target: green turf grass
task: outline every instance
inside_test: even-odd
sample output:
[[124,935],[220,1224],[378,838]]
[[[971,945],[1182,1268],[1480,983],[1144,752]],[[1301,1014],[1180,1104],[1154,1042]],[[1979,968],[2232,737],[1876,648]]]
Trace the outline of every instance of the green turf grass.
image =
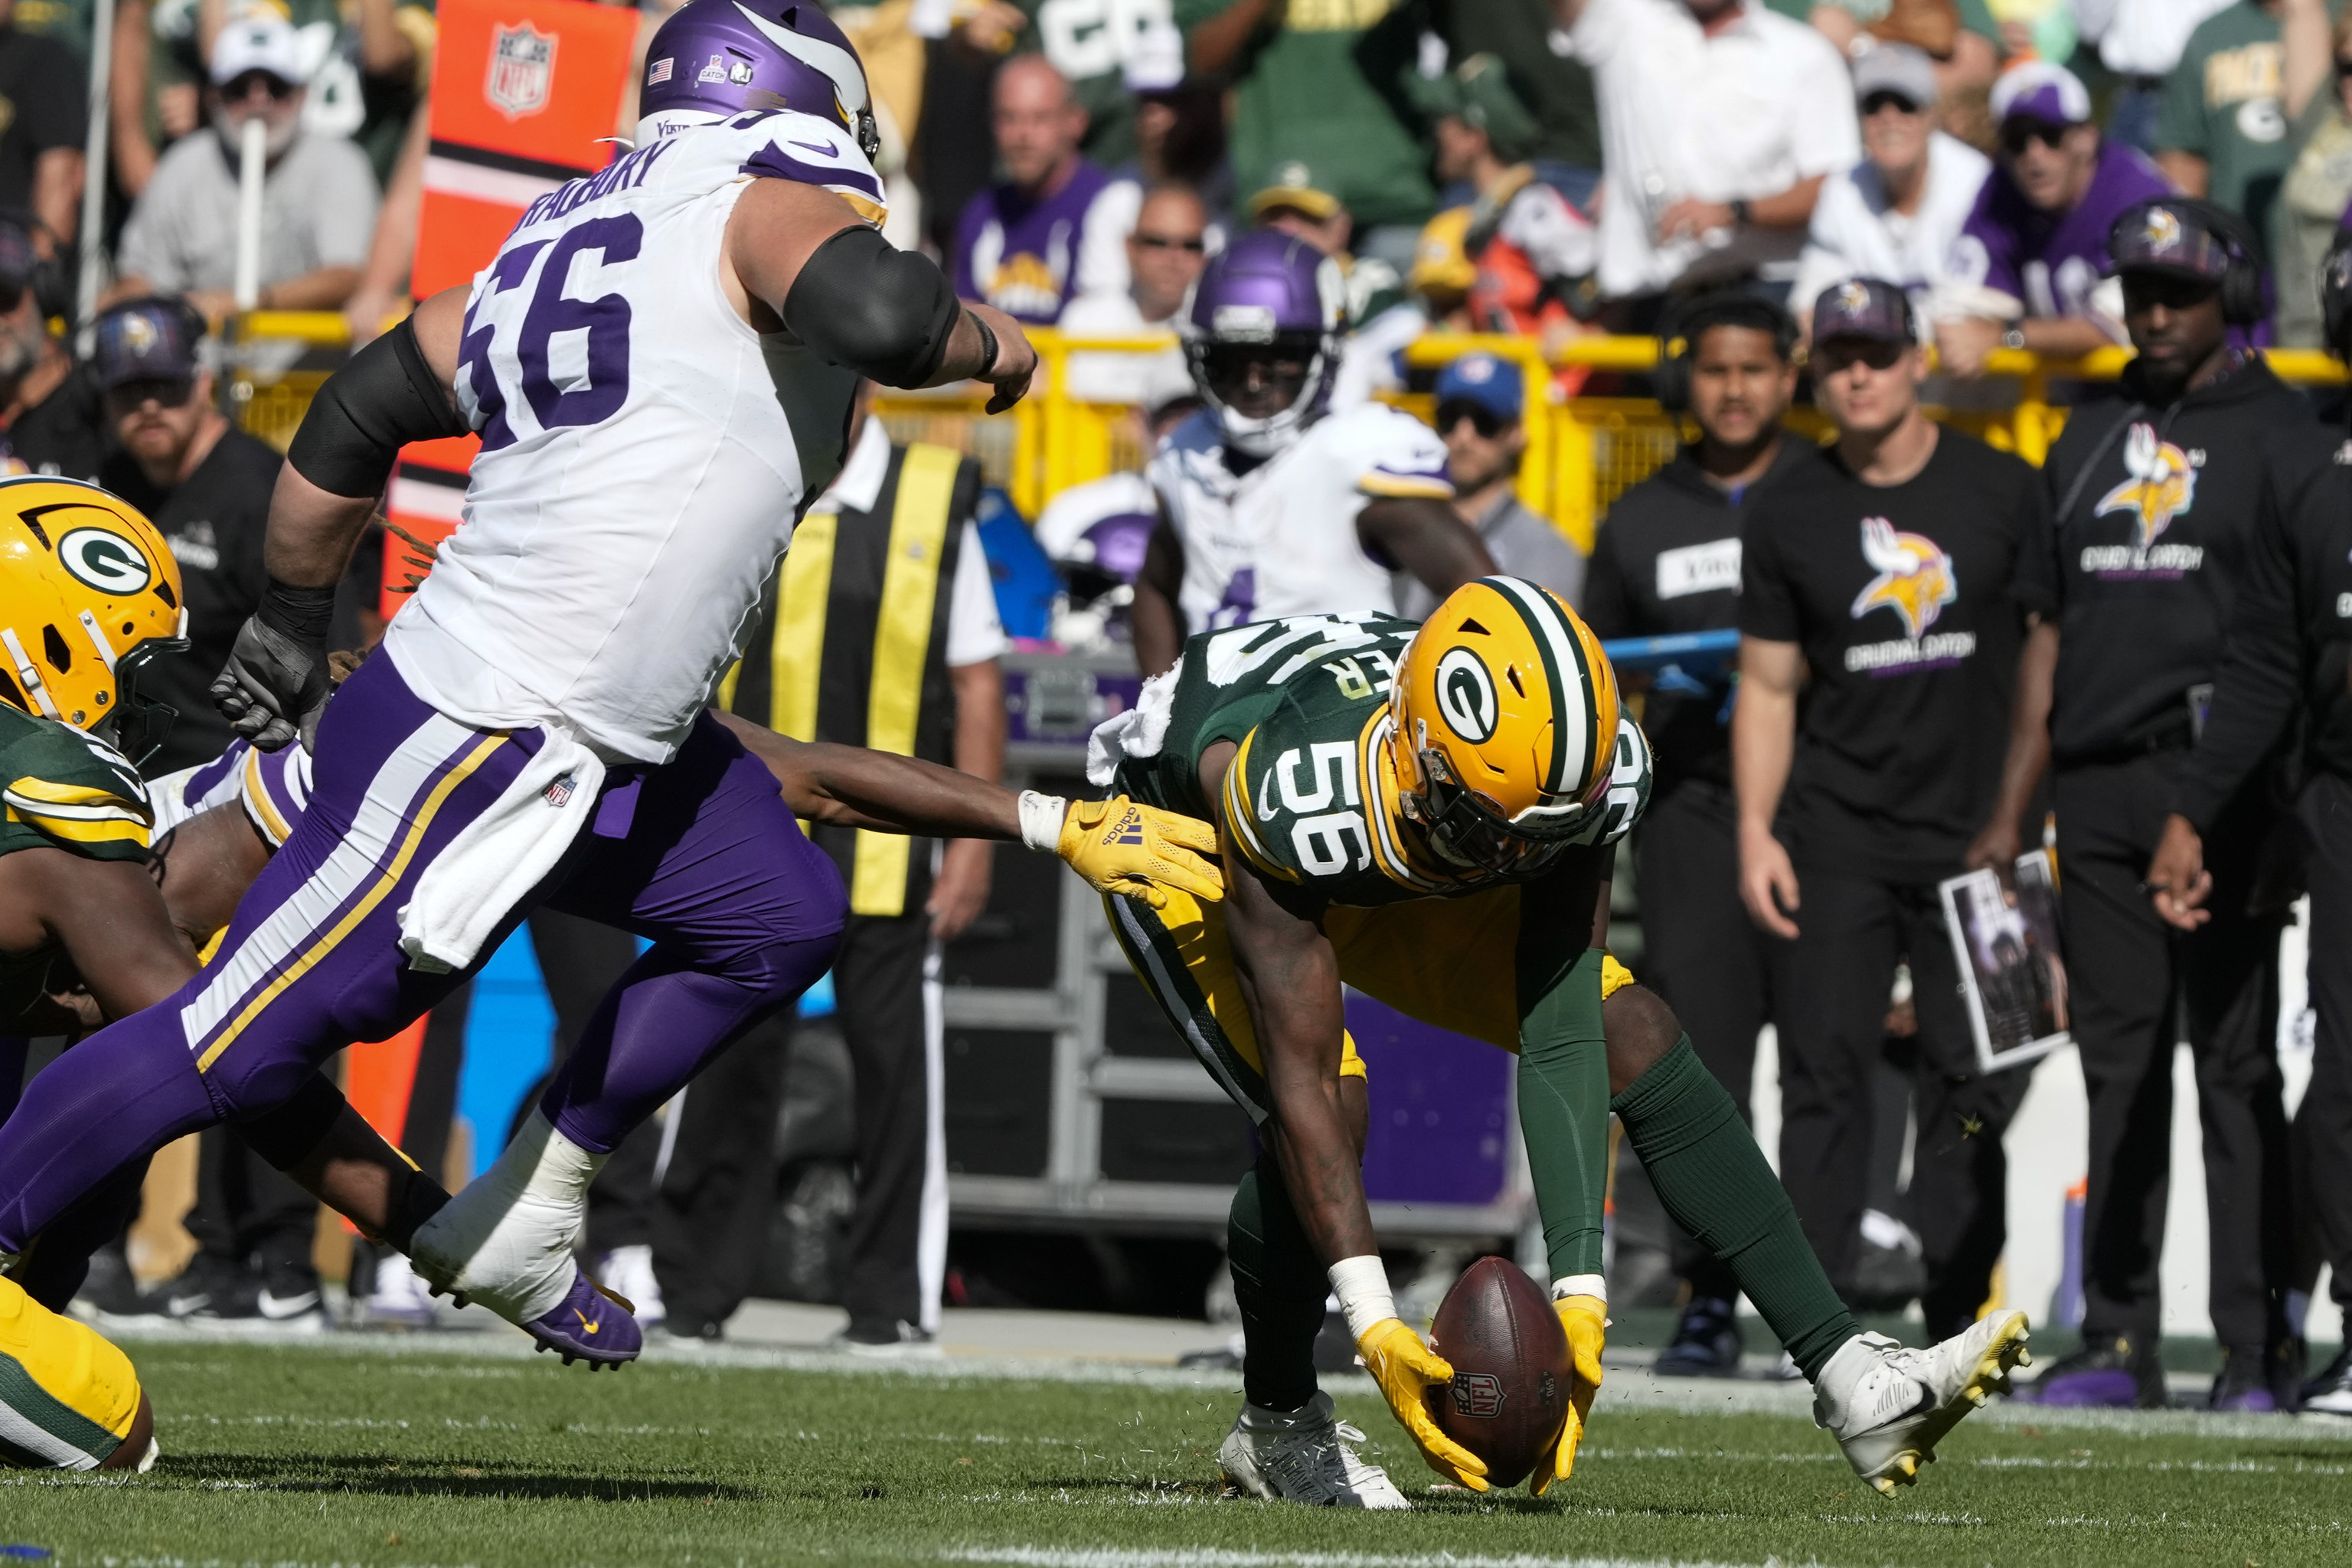
[[1415,1515],[1343,1513],[1219,1499],[1213,1452],[1236,1407],[1230,1380],[1099,1373],[1042,1378],[957,1368],[925,1373],[834,1371],[819,1358],[658,1361],[601,1375],[507,1354],[397,1352],[340,1337],[316,1348],[255,1347],[184,1339],[131,1345],[158,1406],[165,1458],[149,1478],[113,1481],[0,1472],[0,1544],[36,1544],[73,1564],[518,1564],[995,1563],[1042,1568],[1244,1568],[1286,1561],[1319,1568],[1390,1568],[1565,1559],[1880,1565],[2206,1564],[2232,1568],[2352,1563],[2352,1424],[2177,1415],[2066,1420],[2009,1408],[1965,1422],[1917,1489],[1884,1500],[1855,1481],[1825,1436],[1795,1414],[1724,1413],[1715,1385],[1685,1385],[1685,1407],[1626,1402],[1646,1377],[1614,1373],[1578,1475],[1545,1500],[1439,1493],[1362,1379],[1339,1379],[1342,1406],[1420,1505]]

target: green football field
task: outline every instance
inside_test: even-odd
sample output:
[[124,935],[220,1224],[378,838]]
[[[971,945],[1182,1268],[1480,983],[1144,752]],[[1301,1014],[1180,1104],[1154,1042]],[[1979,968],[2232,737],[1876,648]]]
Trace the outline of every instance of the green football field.
[[1576,1478],[1547,1500],[1437,1492],[1361,1378],[1340,1379],[1342,1405],[1415,1497],[1416,1514],[1349,1514],[1220,1499],[1213,1454],[1235,1408],[1231,1377],[949,1363],[928,1372],[845,1372],[816,1357],[669,1358],[598,1375],[515,1354],[412,1351],[341,1337],[312,1349],[159,1340],[131,1345],[158,1407],[164,1458],[149,1477],[110,1481],[0,1472],[0,1565],[51,1553],[73,1564],[300,1564],[1004,1563],[1043,1568],[1531,1567],[1552,1562],[1878,1564],[2207,1564],[2245,1568],[2352,1562],[2352,1423],[2175,1415],[2066,1420],[2000,1407],[1964,1423],[1918,1488],[1885,1500],[1856,1482],[1827,1440],[1799,1414],[1723,1408],[1749,1394],[1613,1373]]

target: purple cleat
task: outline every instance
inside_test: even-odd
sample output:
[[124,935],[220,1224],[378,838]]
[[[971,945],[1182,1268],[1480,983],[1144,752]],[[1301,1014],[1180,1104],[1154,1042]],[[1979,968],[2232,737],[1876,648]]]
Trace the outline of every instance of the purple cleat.
[[638,1357],[644,1340],[631,1303],[595,1284],[584,1271],[576,1271],[571,1288],[555,1309],[520,1326],[537,1342],[537,1351],[559,1352],[567,1366],[576,1359],[586,1361],[593,1369],[615,1368]]
[[2053,1365],[2038,1381],[2019,1392],[2021,1402],[2064,1407],[2163,1408],[2168,1402],[2160,1368],[2153,1352],[2142,1352],[2126,1337],[2097,1339]]

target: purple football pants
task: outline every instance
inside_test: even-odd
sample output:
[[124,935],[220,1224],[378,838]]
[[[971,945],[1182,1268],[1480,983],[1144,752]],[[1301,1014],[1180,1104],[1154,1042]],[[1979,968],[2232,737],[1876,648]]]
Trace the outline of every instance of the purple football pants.
[[[343,683],[322,721],[310,805],[294,834],[246,895],[213,962],[173,997],[89,1037],[34,1079],[0,1132],[0,1251],[16,1252],[108,1174],[190,1131],[277,1106],[338,1049],[397,1033],[467,977],[411,969],[399,947],[399,915],[425,871],[464,826],[496,801],[543,741],[540,731],[478,731],[440,715],[409,689],[390,657],[375,657]],[[835,866],[803,837],[767,769],[706,713],[669,764],[611,774],[598,800],[575,795],[566,808],[595,813],[555,872],[509,910],[475,967],[539,904],[629,931],[653,942],[606,996],[541,1104],[564,1135],[591,1151],[608,1152],[744,1028],[793,999],[827,969],[845,917],[846,900]]]

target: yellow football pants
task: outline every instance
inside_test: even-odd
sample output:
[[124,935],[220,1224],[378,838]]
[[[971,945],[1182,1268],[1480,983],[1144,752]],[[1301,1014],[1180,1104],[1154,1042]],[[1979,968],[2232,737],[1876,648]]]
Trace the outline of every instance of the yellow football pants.
[[[1341,982],[1422,1021],[1517,1052],[1519,1028],[1515,976],[1521,889],[1506,885],[1464,898],[1414,900],[1376,909],[1333,906],[1325,911],[1323,926],[1338,954]],[[1261,1055],[1228,945],[1222,903],[1203,903],[1170,888],[1167,909],[1156,910],[1138,900],[1106,894],[1106,908],[1114,933],[1135,973],[1175,1028],[1232,1099],[1258,1121],[1268,1112]],[[1635,980],[1613,957],[1603,957],[1602,999]],[[1351,1037],[1343,1034],[1341,1076],[1363,1078],[1366,1071]]]

